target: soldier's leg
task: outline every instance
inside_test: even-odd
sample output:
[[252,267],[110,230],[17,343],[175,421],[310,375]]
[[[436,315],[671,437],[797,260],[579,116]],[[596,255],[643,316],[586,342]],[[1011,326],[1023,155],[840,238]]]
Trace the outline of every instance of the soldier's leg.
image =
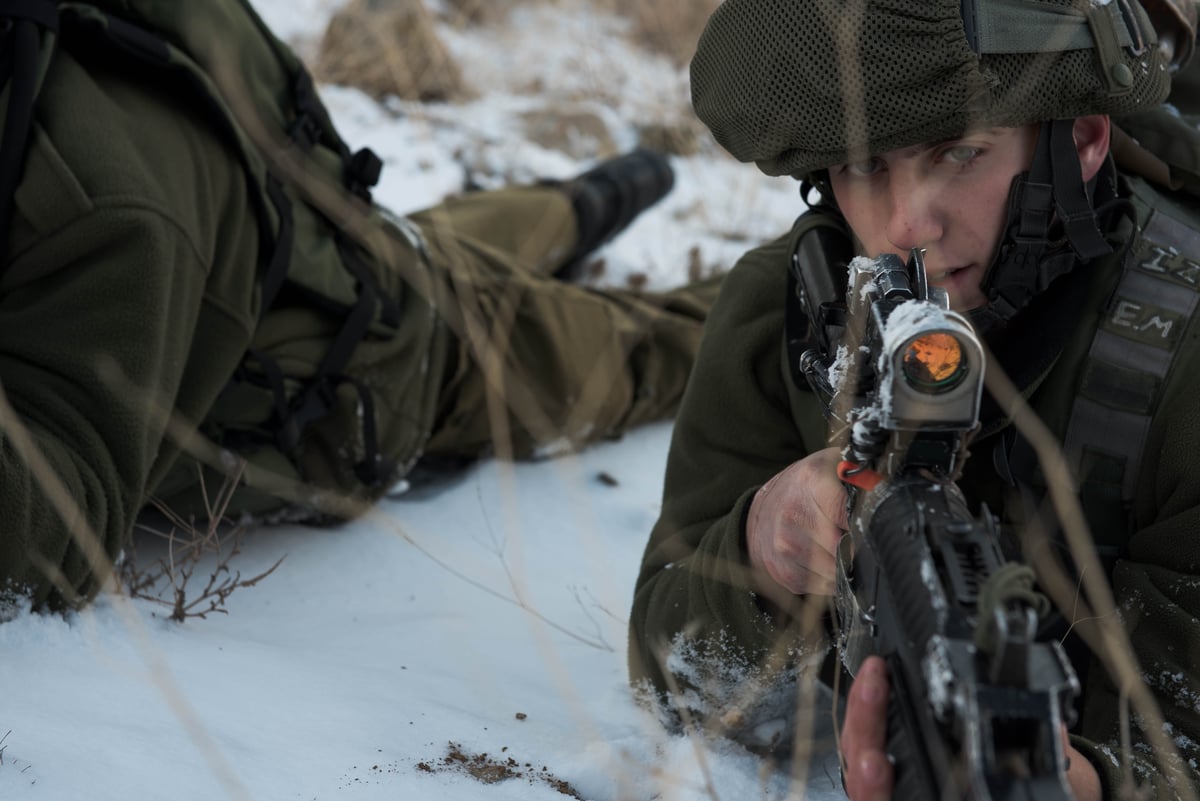
[[712,279],[662,294],[591,290],[537,276],[509,273],[507,279],[497,277],[504,271],[490,267],[482,279],[456,289],[463,335],[458,338],[455,360],[445,379],[442,405],[426,453],[437,457],[488,453],[519,458],[552,455],[594,440],[616,437],[636,424],[669,417],[677,409],[699,346],[703,322],[719,290],[720,279]]
[[507,268],[549,275],[556,271],[576,248],[579,236],[579,227],[571,196],[556,185],[536,185],[467,193],[450,197],[437,206],[409,216],[429,235],[430,230],[441,240],[461,240],[486,246],[496,259],[504,260]]
[[628,225],[640,210],[657,201],[670,189],[674,179],[663,156],[637,151],[604,163],[573,180],[556,185],[518,188],[460,196],[411,218],[421,227],[441,284],[440,312],[455,335],[454,359],[445,373],[442,404],[426,454],[469,455],[490,451],[506,456],[527,457],[605,437],[612,437],[641,422],[667,417],[675,411],[695,357],[704,320],[720,286],[718,279],[660,294],[587,289],[549,278]]
[[703,323],[719,289],[719,278],[664,293],[588,289],[524,269],[509,257],[523,248],[501,248],[467,237],[435,216],[419,220],[441,287],[439,311],[455,336],[454,356],[444,376],[441,407],[426,454],[467,455],[493,451],[502,456],[528,457],[619,434],[637,423],[667,417],[676,410],[699,346]]
[[666,196],[674,186],[674,173],[666,156],[642,148],[604,161],[572,179],[535,185],[461,194],[447,199],[434,208],[410,216],[424,229],[437,229],[442,236],[486,244],[493,251],[500,253],[511,267],[563,278],[576,277],[584,256],[622,232],[639,214]]

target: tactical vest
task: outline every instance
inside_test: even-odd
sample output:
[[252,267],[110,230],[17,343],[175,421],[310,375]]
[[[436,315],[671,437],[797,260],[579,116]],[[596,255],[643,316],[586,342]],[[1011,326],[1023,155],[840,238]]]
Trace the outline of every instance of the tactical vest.
[[259,234],[260,320],[283,294],[316,307],[335,321],[336,331],[314,375],[300,382],[288,377],[267,355],[250,351],[226,392],[251,387],[271,395],[273,411],[259,424],[242,430],[222,431],[220,445],[236,450],[266,444],[290,455],[298,446],[305,428],[328,413],[338,386],[355,383],[362,405],[364,456],[354,472],[367,487],[384,481],[393,471],[376,446],[371,394],[342,372],[363,339],[391,337],[398,325],[400,299],[383,293],[368,265],[366,251],[338,225],[328,224],[344,269],[331,271],[292,257],[296,236],[292,206],[307,201],[299,190],[280,177],[242,121],[249,109],[268,135],[284,134],[286,148],[303,157],[303,168],[322,172],[318,178],[343,188],[365,214],[370,212],[370,189],[378,180],[382,162],[369,148],[352,152],[335,130],[304,66],[267,28],[246,0],[183,2],[175,0],[92,0],[88,2],[58,2],[54,0],[0,0],[0,31],[8,44],[0,58],[0,108],[6,112],[0,147],[0,244],[7,240],[14,192],[19,180],[37,92],[55,48],[87,49],[113,59],[124,59],[173,83],[183,101],[201,110],[241,163]]

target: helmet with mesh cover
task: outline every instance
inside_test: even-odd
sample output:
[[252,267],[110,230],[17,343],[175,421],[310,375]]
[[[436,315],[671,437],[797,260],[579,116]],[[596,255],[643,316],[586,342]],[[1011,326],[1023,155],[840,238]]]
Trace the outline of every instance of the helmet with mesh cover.
[[1169,90],[1168,59],[1144,10],[1135,0],[725,0],[708,21],[690,68],[694,109],[722,145],[741,161],[754,161],[766,174],[802,177],[829,166],[918,144],[954,138],[975,127],[1009,126],[1095,114],[1123,114],[1161,103]]

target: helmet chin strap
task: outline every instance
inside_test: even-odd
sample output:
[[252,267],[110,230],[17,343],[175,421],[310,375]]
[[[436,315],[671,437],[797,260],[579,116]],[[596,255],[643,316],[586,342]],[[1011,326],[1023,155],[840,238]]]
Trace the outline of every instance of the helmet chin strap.
[[1077,261],[1086,261],[1112,253],[1112,248],[1101,233],[1091,198],[1095,183],[1085,184],[1072,134],[1074,120],[1054,120],[1041,125],[1030,170],[1014,178],[1008,197],[1008,213],[1003,236],[981,285],[989,301],[987,305],[970,311],[968,316],[981,336],[1003,326],[1054,280],[1072,269]]

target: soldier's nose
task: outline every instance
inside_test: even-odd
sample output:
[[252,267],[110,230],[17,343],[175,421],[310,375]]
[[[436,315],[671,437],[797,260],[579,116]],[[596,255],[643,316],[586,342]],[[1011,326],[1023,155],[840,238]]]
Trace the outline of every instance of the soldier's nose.
[[943,229],[936,207],[936,198],[928,188],[904,183],[892,187],[890,209],[886,231],[889,242],[901,253],[906,253],[915,247],[925,247],[936,242],[942,237]]

